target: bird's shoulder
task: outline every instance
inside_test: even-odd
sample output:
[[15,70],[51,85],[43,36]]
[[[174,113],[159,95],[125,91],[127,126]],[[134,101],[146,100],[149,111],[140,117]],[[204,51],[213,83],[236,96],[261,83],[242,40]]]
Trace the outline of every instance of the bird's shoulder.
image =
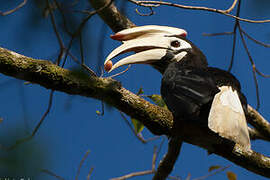
[[234,89],[238,91],[241,91],[241,87],[240,83],[236,77],[234,75],[227,71],[217,68],[211,67],[207,67],[205,70],[206,72],[210,74],[210,75],[213,79],[215,81],[216,85],[220,87],[223,86],[230,86]]
[[161,92],[162,96],[168,107],[174,114],[197,114],[202,106],[211,102],[216,93],[220,91],[216,85],[210,73],[203,69],[199,68],[178,66],[169,65],[169,67],[165,71],[163,75],[161,87]]

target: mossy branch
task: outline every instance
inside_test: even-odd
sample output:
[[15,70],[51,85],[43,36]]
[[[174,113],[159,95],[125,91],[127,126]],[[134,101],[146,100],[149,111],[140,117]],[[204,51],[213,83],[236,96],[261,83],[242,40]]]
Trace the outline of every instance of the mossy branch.
[[152,133],[160,135],[164,134],[168,136],[176,136],[180,135],[184,136],[183,140],[189,143],[200,146],[229,160],[251,171],[270,178],[270,158],[262,155],[253,151],[245,151],[240,148],[242,147],[235,146],[230,142],[220,137],[206,129],[200,127],[193,124],[187,124],[178,130],[179,127],[175,128],[172,115],[169,111],[165,109],[152,104],[124,88],[123,88],[119,82],[110,78],[101,78],[89,76],[83,76],[73,71],[62,68],[46,60],[38,60],[24,56],[9,50],[0,47],[0,73],[23,80],[40,85],[46,88],[63,92],[74,95],[77,95],[89,97],[101,100],[111,105],[142,122]]

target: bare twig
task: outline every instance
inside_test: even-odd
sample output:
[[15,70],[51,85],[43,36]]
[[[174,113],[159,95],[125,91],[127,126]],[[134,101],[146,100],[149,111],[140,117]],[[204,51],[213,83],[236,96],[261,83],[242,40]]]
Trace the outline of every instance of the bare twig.
[[120,75],[128,71],[131,66],[130,63],[127,68],[124,70],[120,72],[110,76],[107,78],[112,78]]
[[152,7],[149,7],[150,12],[145,14],[140,12],[137,7],[136,10],[135,8],[136,13],[140,15],[141,16],[150,16],[155,14],[155,13]]
[[216,36],[227,35],[231,35],[235,32],[223,32],[219,33],[204,33],[201,35],[206,36]]
[[[236,39],[237,35],[236,32],[236,28],[233,28],[235,29],[233,33],[233,41],[232,50],[230,62],[228,69],[229,73],[231,71],[233,66],[235,54],[236,44]],[[236,25],[239,23],[236,23],[235,26],[236,27]]]
[[223,11],[226,13],[230,13],[234,8],[238,1],[239,0],[234,0],[234,1],[231,6],[231,7],[226,10]]
[[131,173],[120,177],[110,179],[113,180],[123,180],[134,177],[138,176],[149,175],[147,174],[151,174],[155,173],[151,170],[145,170],[147,171],[143,171]]
[[0,15],[5,16],[13,13],[23,7],[27,2],[27,0],[24,0],[23,2],[13,9],[5,12],[0,11]]
[[113,180],[123,180],[134,177],[141,176],[145,175],[152,174],[155,172],[155,165],[158,153],[157,149],[158,148],[154,147],[154,151],[152,161],[152,169],[150,170],[143,171],[131,173],[120,177],[110,179]]
[[81,168],[84,162],[88,156],[90,152],[89,149],[85,154],[80,162],[79,167],[78,167],[76,175],[75,180],[78,180],[78,176],[79,178]]
[[247,54],[250,62],[252,66],[253,77],[255,85],[256,91],[257,105],[256,109],[257,111],[260,107],[259,89],[259,86],[256,74],[256,67],[253,59],[248,49],[246,42],[244,38],[240,24],[238,25],[239,29],[239,33],[241,38],[242,43]]
[[25,94],[24,88],[22,83],[19,83],[20,87],[19,88],[20,99],[22,108],[23,114],[24,127],[26,134],[29,134],[29,127],[27,113],[28,115],[26,105],[27,101],[27,97],[26,99]]
[[225,170],[230,167],[230,165],[228,166],[222,167],[218,169],[217,170],[210,173],[204,176],[193,179],[194,180],[204,180],[212,176],[216,175],[216,174],[221,172]]
[[20,139],[16,141],[16,143],[8,148],[7,149],[7,150],[11,150],[15,148],[19,145],[32,139],[35,135],[39,129],[45,119],[49,113],[51,109],[52,105],[54,90],[51,90],[50,94],[49,101],[47,109],[41,118],[39,122],[34,129],[31,135],[25,138]]
[[60,180],[65,180],[65,179],[57,175],[51,171],[46,169],[42,169],[41,172],[45,173]]
[[87,17],[84,18],[77,29],[76,29],[73,34],[72,32],[71,39],[66,50],[66,53],[65,54],[63,63],[61,67],[64,67],[65,63],[66,63],[67,57],[69,53],[70,49],[72,46],[74,39],[81,34],[82,30],[84,27],[86,23],[92,16],[96,14],[100,11],[101,11],[105,8],[109,6],[112,2],[112,0],[110,1],[102,7],[96,10],[89,12],[88,13]]
[[257,40],[251,36],[246,32],[242,29],[243,34],[247,36],[246,37],[258,44],[263,46],[267,48],[270,48],[270,44],[267,44]]
[[105,39],[109,29],[108,28],[106,24],[102,24],[102,26],[100,28],[100,34],[98,42],[98,46],[97,50],[98,48],[97,59],[97,64],[96,69],[100,75],[102,74],[101,71],[102,67],[103,69],[104,53],[104,47]]
[[88,72],[89,72],[91,76],[93,76],[97,77],[96,73],[86,65],[85,64],[81,64],[79,60],[72,54],[69,52],[69,56],[73,59],[73,61],[80,65],[80,66]]
[[[162,1],[153,1],[129,0],[131,2],[137,5],[147,7],[156,7],[156,5],[159,5],[170,6],[185,9],[196,10],[200,10],[217,13],[234,18],[240,21],[252,23],[265,23],[270,22],[270,19],[264,20],[254,20],[242,18],[231,14],[227,13],[228,10],[223,10],[212,8],[206,7],[192,6],[188,6],[174,3]],[[234,8],[234,5],[233,6]],[[230,8],[229,9],[230,11]]]
[[136,137],[144,144],[146,143],[157,139],[161,137],[160,136],[156,136],[148,139],[144,139],[144,137],[140,134],[136,133],[134,129],[130,123],[122,112],[120,112],[121,117],[122,117],[127,124],[128,126]]
[[[235,54],[236,44],[237,30],[239,26],[239,21],[240,20],[236,19],[235,20],[233,31],[233,40],[232,53],[230,63],[228,70],[230,72],[233,66]],[[241,0],[239,0],[238,6],[237,9],[236,16],[238,16],[238,18],[240,14]]]
[[256,73],[263,77],[268,78],[270,78],[270,75],[269,74],[265,74],[261,72],[256,68],[258,67],[255,67],[255,69]]
[[261,45],[265,47],[268,47],[268,45],[264,43],[260,42],[256,40],[250,36],[244,31],[240,25],[239,26],[239,31],[241,36],[242,42],[247,53],[250,61],[252,65],[253,70],[254,74],[255,72],[263,77],[269,78],[270,76],[270,75],[263,74],[263,73],[259,71],[255,65],[255,64],[250,53],[248,49],[245,41],[243,37],[243,34],[247,36],[248,38]]
[[95,168],[91,167],[87,176],[87,180],[90,180],[90,178],[94,169]]
[[57,28],[56,21],[55,23],[55,18],[53,14],[51,5],[49,1],[50,0],[45,1],[47,2],[47,6],[49,11],[50,17],[53,27],[53,29],[57,38],[60,48],[60,52],[56,61],[56,64],[59,65],[61,60],[63,56],[65,47],[63,41],[59,32]]

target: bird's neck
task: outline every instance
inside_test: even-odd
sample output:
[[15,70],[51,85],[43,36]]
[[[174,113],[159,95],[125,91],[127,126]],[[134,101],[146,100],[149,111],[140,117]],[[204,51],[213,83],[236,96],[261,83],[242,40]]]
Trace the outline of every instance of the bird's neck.
[[194,46],[188,53],[185,57],[178,62],[177,63],[176,61],[177,65],[184,67],[184,66],[198,68],[204,68],[208,67],[208,64],[205,56],[198,48]]

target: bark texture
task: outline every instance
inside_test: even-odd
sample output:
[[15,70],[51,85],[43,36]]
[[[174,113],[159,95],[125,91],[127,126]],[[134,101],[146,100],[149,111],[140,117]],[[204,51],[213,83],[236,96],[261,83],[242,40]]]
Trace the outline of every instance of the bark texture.
[[[201,147],[211,152],[219,155],[253,172],[266,177],[270,177],[270,158],[253,151],[245,151],[239,146],[228,140],[222,138],[205,127],[187,122],[176,125],[173,120],[172,114],[167,110],[152,104],[124,88],[123,88],[119,82],[110,78],[101,78],[90,76],[80,73],[62,68],[46,60],[39,60],[24,56],[9,50],[0,47],[0,73],[16,78],[27,81],[29,81],[34,84],[38,84],[46,88],[63,92],[74,95],[79,95],[102,100],[111,105],[142,122],[152,133],[159,135],[164,134],[168,136],[181,136],[184,141]],[[255,114],[249,118],[256,118]],[[256,113],[253,109],[250,113]],[[257,118],[253,121],[256,122]]]

